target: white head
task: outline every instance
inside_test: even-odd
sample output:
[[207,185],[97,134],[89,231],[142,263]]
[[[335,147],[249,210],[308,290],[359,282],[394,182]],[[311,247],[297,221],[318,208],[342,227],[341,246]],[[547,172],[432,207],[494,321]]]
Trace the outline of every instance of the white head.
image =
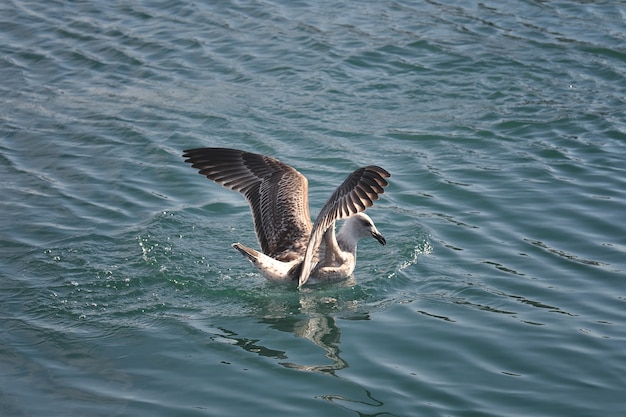
[[358,213],[346,219],[337,236],[338,242],[343,249],[351,251],[355,250],[358,240],[365,237],[373,237],[382,245],[386,245],[386,240],[378,230],[370,217],[364,213]]

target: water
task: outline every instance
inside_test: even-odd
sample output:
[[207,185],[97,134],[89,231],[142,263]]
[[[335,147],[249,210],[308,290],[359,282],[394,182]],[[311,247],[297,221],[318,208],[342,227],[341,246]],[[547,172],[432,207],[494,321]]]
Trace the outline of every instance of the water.
[[[444,416],[619,416],[626,406],[625,306],[626,110],[626,7],[614,2],[351,2],[231,1],[186,3],[154,2],[34,2],[9,0],[0,7],[1,139],[0,266],[0,411],[7,416],[221,415]],[[317,212],[334,187],[357,166],[375,163],[391,171],[390,187],[369,213],[389,243],[361,242],[354,280],[297,290],[267,283],[229,245],[236,240],[256,247],[249,211],[242,197],[207,181],[182,162],[182,149],[200,146],[226,146],[269,154],[293,165],[309,177],[312,214]]]

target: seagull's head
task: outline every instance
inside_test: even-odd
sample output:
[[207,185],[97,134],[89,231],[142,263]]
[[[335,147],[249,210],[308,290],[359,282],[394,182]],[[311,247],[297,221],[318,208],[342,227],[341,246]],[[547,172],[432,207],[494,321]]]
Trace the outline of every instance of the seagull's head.
[[375,225],[372,219],[366,214],[361,212],[356,214],[352,216],[346,220],[347,224],[349,222],[354,234],[356,238],[372,237],[378,241],[382,245],[386,245],[386,241],[382,234],[378,230]]

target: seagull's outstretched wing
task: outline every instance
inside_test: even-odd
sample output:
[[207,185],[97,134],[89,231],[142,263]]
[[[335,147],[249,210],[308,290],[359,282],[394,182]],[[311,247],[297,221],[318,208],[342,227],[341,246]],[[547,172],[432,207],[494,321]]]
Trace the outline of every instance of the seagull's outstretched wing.
[[321,243],[324,233],[338,220],[344,219],[364,210],[373,205],[374,201],[378,199],[378,195],[384,193],[384,187],[388,185],[386,179],[391,175],[384,169],[377,166],[368,166],[356,170],[337,188],[322,208],[314,224],[307,247],[299,279],[299,287],[305,284],[314,268],[313,259]]
[[183,158],[195,168],[199,169],[199,173],[227,188],[242,193],[250,204],[257,236],[263,252],[267,255],[282,261],[290,261],[303,256],[311,229],[311,223],[308,205],[308,183],[306,178],[295,169],[271,157],[228,148],[199,148],[184,151]]

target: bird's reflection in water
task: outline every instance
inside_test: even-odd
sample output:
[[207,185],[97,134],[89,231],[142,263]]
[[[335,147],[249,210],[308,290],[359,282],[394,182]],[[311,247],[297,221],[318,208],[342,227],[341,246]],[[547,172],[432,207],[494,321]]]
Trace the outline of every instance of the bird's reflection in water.
[[[358,303],[353,300],[341,300],[335,297],[322,295],[317,291],[313,290],[309,291],[300,291],[298,315],[283,315],[279,317],[275,316],[276,309],[273,315],[264,317],[261,321],[278,330],[290,333],[310,341],[325,351],[324,355],[331,363],[313,365],[299,364],[292,362],[280,362],[280,364],[288,368],[334,375],[338,371],[349,366],[340,354],[341,331],[333,314],[338,313],[351,319],[369,320],[369,315],[365,313],[358,313]],[[344,284],[349,287],[350,282]]]
[[289,322],[282,320],[274,319],[264,320],[266,322],[273,322],[272,327],[282,327],[282,330],[293,332],[296,336],[306,338],[325,351],[325,357],[329,359],[330,363],[314,365],[299,364],[292,362],[280,362],[280,364],[288,368],[309,371],[319,372],[334,375],[336,371],[346,368],[348,364],[340,357],[340,330],[336,325],[335,319],[331,316],[325,315],[311,318],[296,320]]
[[258,355],[277,359],[279,364],[288,368],[322,373],[335,376],[337,371],[345,368],[349,365],[341,356],[340,344],[341,340],[341,331],[337,324],[337,317],[347,320],[370,320],[369,313],[360,310],[358,301],[351,289],[355,285],[354,278],[347,280],[340,286],[306,288],[298,292],[297,297],[269,297],[265,298],[266,303],[258,313],[260,323],[267,325],[272,329],[291,334],[309,341],[323,350],[326,364],[302,364],[287,360],[297,354],[269,348],[263,345],[260,339],[246,338],[231,330],[221,327],[219,337],[225,339],[231,344]]

